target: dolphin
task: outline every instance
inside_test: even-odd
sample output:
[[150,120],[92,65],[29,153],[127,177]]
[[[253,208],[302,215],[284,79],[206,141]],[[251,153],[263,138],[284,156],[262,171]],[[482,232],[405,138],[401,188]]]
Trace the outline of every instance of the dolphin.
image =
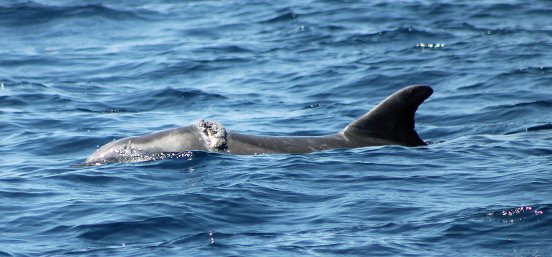
[[421,85],[414,85],[402,89],[389,96],[368,112],[348,125],[342,130],[334,134],[322,136],[265,136],[249,135],[227,131],[220,123],[213,121],[200,121],[196,124],[184,127],[176,128],[141,136],[127,137],[110,142],[101,147],[88,157],[84,165],[98,165],[117,162],[136,162],[160,159],[170,153],[188,153],[192,151],[198,151],[219,152],[242,155],[265,154],[292,154],[307,153],[339,148],[354,148],[370,146],[397,145],[413,147],[427,145],[416,132],[414,119],[416,110],[433,92],[432,87]]

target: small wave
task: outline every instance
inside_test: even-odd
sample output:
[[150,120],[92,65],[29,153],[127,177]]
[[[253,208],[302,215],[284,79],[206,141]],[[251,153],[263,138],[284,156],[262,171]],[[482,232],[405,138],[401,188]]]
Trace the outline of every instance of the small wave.
[[547,124],[538,125],[530,127],[520,130],[513,131],[505,133],[507,135],[516,134],[526,132],[536,132],[546,130],[552,130],[552,123],[545,123]]
[[[0,102],[2,102],[2,107],[21,108],[25,106],[30,106],[34,108],[43,108],[40,110],[56,109],[57,111],[56,105],[61,105],[65,106],[72,103],[72,99],[65,95],[60,94],[48,86],[44,84],[28,82],[8,83],[3,82],[2,84],[4,88],[0,92]],[[7,94],[2,94],[4,90]]]
[[208,233],[196,233],[190,234],[166,241],[158,245],[161,247],[172,247],[180,245],[186,245],[191,243],[195,243],[203,241],[205,242],[210,241],[212,245],[213,244],[215,243],[214,236],[215,235],[212,232]]
[[207,93],[200,90],[192,89],[175,89],[169,87],[152,93],[151,97],[158,98],[164,98],[167,100],[171,100],[166,98],[173,98],[172,100],[179,99],[191,99],[198,98],[202,100],[210,100],[206,98],[217,98],[224,99],[225,97],[219,94]]
[[[513,80],[519,81],[520,79],[525,77],[530,78],[534,78],[535,76],[552,73],[552,67],[544,66],[530,66],[516,69],[501,73],[493,77],[493,79],[500,83],[500,82],[504,81]],[[516,55],[513,60],[518,60],[520,57],[520,55]],[[534,56],[523,56],[526,58],[536,57]]]
[[373,33],[365,34],[353,34],[344,39],[341,39],[332,43],[332,44],[343,45],[355,45],[364,44],[385,43],[394,42],[402,40],[415,40],[421,42],[436,42],[436,40],[441,40],[450,36],[451,35],[442,32],[438,33],[410,27],[402,27],[392,30],[385,30]]
[[89,113],[132,113],[137,111],[126,110],[128,109],[113,108],[106,106],[105,107],[97,109],[83,108],[78,108],[71,110],[74,111]]
[[[215,93],[208,93],[204,91],[200,90],[192,89],[181,89],[167,88],[165,89],[159,90],[156,92],[147,92],[147,97],[147,102],[151,102],[152,107],[161,107],[166,106],[173,107],[175,103],[177,104],[179,103],[187,105],[194,104],[203,104],[207,102],[214,102],[221,101],[227,98],[223,95]],[[133,101],[131,104],[133,105],[137,103]]]
[[124,182],[123,179],[107,174],[99,175],[101,174],[87,173],[89,174],[81,173],[76,173],[72,174],[57,174],[46,177],[46,179],[63,180],[83,184],[102,185],[106,185],[111,183],[115,181]]
[[[0,96],[0,102],[1,102],[3,106],[1,107],[6,108],[10,107],[14,108],[18,108],[15,110],[17,110],[22,107],[27,105],[27,102],[21,99],[14,98],[13,96]],[[0,110],[0,112],[5,112],[2,110]]]
[[[488,123],[493,122],[503,122],[506,120],[524,120],[528,117],[539,117],[543,118],[543,113],[552,112],[552,101],[542,100],[536,100],[538,101],[523,102],[512,104],[504,104],[486,107],[479,111],[474,115],[460,117],[457,119],[463,119],[463,122],[479,122],[484,121]],[[506,130],[502,133],[508,133]],[[537,122],[537,120],[531,122]],[[529,120],[524,122],[530,122]]]
[[140,77],[150,80],[182,75],[188,75],[194,73],[203,73],[211,71],[216,71],[222,69],[226,69],[229,65],[234,66],[241,64],[248,64],[252,61],[247,58],[239,58],[235,57],[233,58],[218,58],[211,60],[190,60],[180,61],[175,63],[165,64],[160,65],[161,67],[153,71],[145,73],[140,75]]
[[[440,236],[432,236],[429,240],[437,240],[442,244],[453,245],[456,247],[462,247],[466,245],[477,246],[478,252],[482,251],[480,247],[497,250],[496,245],[501,245],[505,243],[513,247],[525,248],[535,245],[535,241],[543,243],[542,238],[535,237],[538,231],[548,231],[552,222],[548,215],[549,209],[549,205],[537,205],[533,206],[523,206],[511,208],[492,208],[491,210],[482,208],[470,208],[458,211],[454,211],[444,215],[442,214],[433,221],[434,227],[442,231]],[[464,239],[469,238],[469,242],[460,239]]]
[[71,18],[83,18],[95,16],[113,20],[122,20],[145,19],[145,16],[136,12],[113,9],[100,4],[75,6],[57,6],[43,5],[31,2],[21,3],[9,6],[4,6],[0,7],[0,16],[4,25],[19,26],[25,26],[48,23],[57,20],[61,20]]
[[540,111],[545,111],[542,109],[552,109],[552,101],[545,100],[542,100],[538,101],[524,102],[513,104],[509,104],[492,106],[484,108],[484,110],[496,110],[513,109],[520,110],[518,109],[523,109],[527,110],[528,109],[532,110],[534,109]]
[[547,123],[547,124],[535,126],[527,128],[526,131],[535,131],[548,130],[552,129],[552,125],[551,123]]
[[185,227],[186,222],[170,217],[151,217],[144,220],[111,222],[107,223],[95,224],[80,225],[74,228],[76,231],[82,231],[78,236],[79,238],[91,240],[108,240],[111,238],[124,238],[128,241],[134,241],[163,233],[165,229],[174,229],[177,227]]
[[38,191],[39,192],[23,192],[19,190],[15,190],[3,189],[4,190],[0,190],[0,197],[4,198],[5,199],[10,199],[10,201],[15,201],[15,199],[35,198],[38,197],[50,197],[58,195],[60,195],[60,193],[46,191],[42,192]]
[[200,52],[215,53],[226,54],[233,54],[250,53],[254,53],[254,51],[247,48],[243,46],[233,45],[216,45],[218,46],[214,46],[202,47],[195,51]]
[[[440,83],[445,80],[450,76],[450,72],[443,70],[439,70],[428,70],[421,72],[404,72],[399,76],[388,73],[376,74],[378,75],[371,74],[361,77],[349,83],[343,85],[340,89],[348,89],[343,91],[342,94],[361,95],[371,95],[370,99],[365,99],[372,101],[380,101],[379,97],[384,97],[389,94],[394,90],[398,90],[406,85],[411,85],[413,80],[417,83],[431,85]],[[382,63],[378,63],[378,65],[384,65],[387,63],[383,62]],[[335,95],[335,92],[331,92],[332,95]],[[385,89],[386,91],[377,89]],[[332,89],[331,91],[336,91]]]
[[[509,14],[519,14],[521,10],[521,12],[526,12],[531,13],[530,10],[535,9],[547,9],[545,8],[541,8],[536,4],[528,5],[522,2],[516,2],[507,3],[494,3],[486,5],[481,6],[477,9],[473,9],[471,16],[472,19],[495,18],[498,13],[505,15]],[[532,7],[534,8],[529,8],[526,6]]]
[[9,254],[11,253],[5,252],[0,250],[0,256],[3,257],[11,257],[16,255]]
[[66,97],[53,93],[52,94],[48,93],[23,93],[25,94],[20,94],[11,97],[12,102],[19,103],[23,102],[27,105],[35,107],[42,105],[46,109],[50,109],[46,107],[54,104],[65,105],[69,104],[73,101]]
[[277,11],[276,16],[265,20],[260,22],[263,23],[273,23],[285,21],[288,21],[296,19],[298,16],[296,13],[291,10],[287,8]]
[[472,24],[472,22],[464,22],[458,27],[454,27],[456,28],[460,28],[462,29],[489,35],[509,35],[521,32],[522,29],[516,28],[517,29],[499,28],[484,27],[486,26]]
[[168,108],[173,109],[181,107],[190,108],[188,107],[199,105],[204,106],[207,102],[217,103],[227,98],[227,97],[221,94],[213,93],[209,93],[201,90],[193,89],[176,89],[171,87],[157,90],[146,90],[126,95],[114,95],[110,102],[113,104],[98,106],[94,112],[104,112],[107,110],[123,110],[126,112],[133,112],[148,111]]

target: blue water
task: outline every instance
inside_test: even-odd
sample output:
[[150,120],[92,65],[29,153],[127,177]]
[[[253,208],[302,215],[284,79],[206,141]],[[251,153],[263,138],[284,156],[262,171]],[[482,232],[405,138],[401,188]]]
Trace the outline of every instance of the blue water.
[[[0,3],[0,256],[442,256],[552,256],[552,250],[552,42],[551,1],[339,1],[130,1],[13,0]],[[338,131],[393,92],[411,84],[429,84],[436,92],[417,112],[417,130],[430,146],[413,148],[393,146],[339,149],[311,154],[240,156],[195,151],[192,156],[151,162],[76,168],[98,147],[115,139],[188,125],[203,119],[220,121],[230,131],[262,135],[324,135]]]

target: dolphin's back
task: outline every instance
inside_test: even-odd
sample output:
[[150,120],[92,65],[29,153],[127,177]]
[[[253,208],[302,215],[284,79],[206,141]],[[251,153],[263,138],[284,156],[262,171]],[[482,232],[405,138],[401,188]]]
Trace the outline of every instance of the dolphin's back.
[[333,135],[321,136],[258,136],[233,133],[228,133],[228,152],[235,154],[256,154],[279,153],[305,153],[338,148],[349,148],[395,144],[395,145],[414,146],[427,145],[420,137],[415,130],[414,116],[418,106],[432,94],[432,89],[427,86],[412,86],[401,90],[388,97],[366,114],[351,123],[342,131]]
[[263,154],[286,153],[306,153],[331,149],[338,148],[350,148],[355,146],[350,145],[342,134],[336,134],[324,136],[265,136],[247,135],[233,132],[228,134],[228,152],[234,154]]

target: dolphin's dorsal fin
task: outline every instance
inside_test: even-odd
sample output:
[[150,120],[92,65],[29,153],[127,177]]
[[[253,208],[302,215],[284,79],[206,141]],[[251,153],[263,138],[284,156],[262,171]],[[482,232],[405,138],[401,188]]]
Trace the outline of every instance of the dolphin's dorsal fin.
[[400,145],[409,146],[415,146],[426,145],[426,143],[420,138],[415,130],[415,123],[414,121],[415,113],[419,105],[425,101],[433,92],[431,87],[419,85],[415,85],[403,89],[395,93],[388,97],[370,111],[347,126],[342,132],[346,137],[368,137],[386,140]]

